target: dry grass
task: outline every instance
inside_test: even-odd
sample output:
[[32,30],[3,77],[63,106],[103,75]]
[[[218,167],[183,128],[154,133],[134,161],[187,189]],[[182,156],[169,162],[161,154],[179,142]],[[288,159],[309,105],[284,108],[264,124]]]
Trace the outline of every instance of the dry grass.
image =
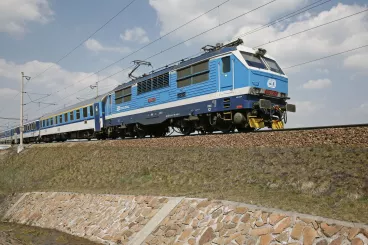
[[172,196],[205,197],[243,202],[350,221],[368,223],[368,184],[368,170],[367,166],[368,148],[363,146],[349,147],[330,145],[311,147],[295,147],[273,148],[257,147],[242,149],[198,147],[179,147],[162,149],[155,147],[123,147],[119,144],[89,144],[79,143],[72,146],[67,144],[50,147],[34,147],[19,155],[9,150],[6,158],[0,161],[0,192],[7,193],[31,191],[71,191],[89,193],[105,193],[163,195]]
[[92,242],[88,240],[78,237],[74,236],[54,230],[38,228],[24,225],[5,223],[0,223],[0,244],[25,245],[35,245],[33,244],[42,245],[97,245],[97,243]]

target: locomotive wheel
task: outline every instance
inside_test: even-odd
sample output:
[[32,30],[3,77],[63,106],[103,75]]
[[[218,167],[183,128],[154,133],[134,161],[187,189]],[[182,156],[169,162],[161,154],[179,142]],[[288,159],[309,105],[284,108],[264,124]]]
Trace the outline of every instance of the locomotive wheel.
[[145,138],[146,134],[145,130],[143,128],[139,128],[138,124],[137,126],[136,124],[134,127],[134,130],[136,134],[137,138]]
[[222,130],[222,133],[226,134],[231,132],[234,131],[235,127],[232,123],[230,124],[225,125],[227,124],[219,125],[217,125],[217,127],[221,132]]
[[181,133],[187,136],[194,132],[194,124],[189,121],[182,120],[180,124],[180,127],[179,128]]
[[143,130],[139,130],[138,132],[137,130],[137,138],[145,138],[146,134]]
[[166,131],[164,128],[163,130],[159,130],[153,133],[153,136],[157,138],[164,137],[166,136]]
[[193,131],[193,127],[188,126],[186,127],[180,127],[180,132],[185,135],[187,136],[191,134]]

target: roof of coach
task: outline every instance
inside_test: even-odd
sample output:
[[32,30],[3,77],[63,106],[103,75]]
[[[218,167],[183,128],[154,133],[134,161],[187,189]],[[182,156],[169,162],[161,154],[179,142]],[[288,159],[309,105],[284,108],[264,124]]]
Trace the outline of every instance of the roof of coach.
[[216,51],[215,51],[204,53],[202,55],[183,61],[180,63],[176,65],[168,66],[163,69],[156,71],[145,76],[142,76],[136,79],[120,85],[113,90],[114,91],[122,89],[127,87],[132,86],[140,82],[145,80],[150,77],[155,77],[169,72],[175,70],[188,66],[192,64],[200,62],[200,61],[209,59],[215,56],[216,56],[236,50],[236,47],[225,47],[221,49]]
[[42,116],[41,118],[44,119],[54,115],[62,114],[66,112],[71,111],[75,109],[81,108],[95,103],[102,101],[105,96],[109,94],[107,93],[100,95],[97,97],[83,101],[80,102],[64,108],[58,110],[50,113],[48,113]]

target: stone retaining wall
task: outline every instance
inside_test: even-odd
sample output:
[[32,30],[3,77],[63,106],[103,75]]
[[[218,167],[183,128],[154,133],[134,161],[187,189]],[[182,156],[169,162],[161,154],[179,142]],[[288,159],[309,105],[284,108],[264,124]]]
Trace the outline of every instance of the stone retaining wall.
[[32,225],[47,228],[55,229],[105,244],[213,244],[232,244],[237,245],[244,244],[265,245],[269,244],[338,245],[348,244],[359,245],[368,244],[368,226],[363,224],[357,224],[271,209],[262,208],[251,205],[224,201],[201,199],[158,197],[105,195],[91,195],[67,193],[26,193],[21,200],[8,210],[4,217],[6,221]]

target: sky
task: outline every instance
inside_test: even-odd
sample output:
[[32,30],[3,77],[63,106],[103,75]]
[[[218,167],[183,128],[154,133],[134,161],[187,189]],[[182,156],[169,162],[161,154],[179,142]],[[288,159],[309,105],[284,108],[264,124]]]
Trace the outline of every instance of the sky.
[[[339,55],[298,66],[293,66],[355,48],[368,45],[368,11],[362,12],[368,8],[367,0],[348,1],[324,0],[185,0],[111,0],[107,1],[87,0],[72,1],[40,0],[0,0],[0,117],[19,118],[21,71],[32,78],[25,82],[24,107],[25,118],[32,119],[96,95],[97,91],[89,87],[99,81],[99,94],[110,91],[117,85],[128,81],[128,75],[133,60],[147,60],[152,63],[154,69],[196,54],[207,44],[225,43],[241,37],[247,47],[264,47],[269,54],[275,58],[289,78],[289,102],[297,105],[297,113],[288,113],[288,121],[286,127],[301,127],[364,123],[368,123],[368,47],[362,48]],[[275,20],[299,10],[315,2],[314,8],[289,18],[281,20],[258,31],[253,31]],[[18,122],[0,119],[0,131]],[[141,67],[135,75],[149,70]]]

